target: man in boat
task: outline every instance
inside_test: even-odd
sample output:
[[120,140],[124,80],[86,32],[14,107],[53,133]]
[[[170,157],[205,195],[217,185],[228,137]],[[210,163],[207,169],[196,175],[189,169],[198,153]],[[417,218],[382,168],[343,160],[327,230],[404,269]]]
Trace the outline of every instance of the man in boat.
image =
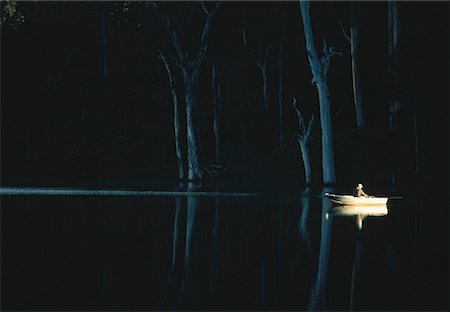
[[363,190],[363,185],[359,183],[356,188],[355,191],[355,196],[358,197],[368,197],[370,196],[366,194]]

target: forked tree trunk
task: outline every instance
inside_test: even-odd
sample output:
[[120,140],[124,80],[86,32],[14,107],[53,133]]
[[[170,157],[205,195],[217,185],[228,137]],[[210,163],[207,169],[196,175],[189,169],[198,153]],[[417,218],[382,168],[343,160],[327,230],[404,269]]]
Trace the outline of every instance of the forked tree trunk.
[[154,2],[153,1],[152,5],[161,10],[161,16],[176,52],[176,57],[168,53],[168,57],[179,67],[182,73],[184,82],[184,95],[186,115],[187,151],[188,179],[192,182],[203,179],[203,171],[200,156],[200,150],[199,123],[197,114],[198,80],[200,67],[204,59],[207,49],[207,44],[211,23],[216,12],[220,5],[220,2],[217,2],[212,10],[208,10],[205,3],[201,2],[201,8],[206,16],[206,20],[203,26],[200,39],[200,46],[196,54],[193,56],[182,46],[174,27],[170,20],[167,9],[167,4]]
[[322,135],[322,160],[323,182],[327,184],[332,184],[336,183],[334,158],[333,141],[331,115],[330,106],[329,91],[327,83],[327,73],[331,57],[338,54],[333,48],[328,48],[324,39],[323,56],[319,57],[314,46],[314,41],[310,11],[310,1],[300,1],[300,6],[304,29],[305,39],[307,52],[314,83],[316,85],[319,97],[320,116]]

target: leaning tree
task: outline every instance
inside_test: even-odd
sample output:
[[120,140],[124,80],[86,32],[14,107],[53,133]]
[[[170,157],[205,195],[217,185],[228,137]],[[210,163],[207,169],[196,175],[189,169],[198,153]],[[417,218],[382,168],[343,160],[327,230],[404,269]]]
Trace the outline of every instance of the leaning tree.
[[304,27],[305,40],[309,63],[313,78],[312,82],[316,85],[319,97],[320,117],[322,136],[322,160],[323,182],[327,184],[332,184],[336,183],[333,145],[332,122],[331,118],[329,90],[327,80],[327,76],[331,58],[341,53],[335,51],[334,47],[328,47],[325,39],[323,36],[323,48],[322,55],[319,56],[314,45],[314,41],[311,16],[310,13],[310,2],[301,0],[300,3],[300,9]]

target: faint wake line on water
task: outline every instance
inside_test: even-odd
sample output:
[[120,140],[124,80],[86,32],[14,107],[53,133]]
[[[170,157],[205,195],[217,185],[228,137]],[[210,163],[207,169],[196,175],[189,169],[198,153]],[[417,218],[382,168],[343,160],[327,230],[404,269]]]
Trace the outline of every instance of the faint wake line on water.
[[219,192],[197,191],[147,191],[129,190],[107,189],[90,189],[68,188],[49,188],[27,187],[0,187],[0,195],[6,195],[10,196],[21,195],[61,196],[196,196],[209,197],[207,196],[215,197],[219,196],[228,197],[251,197],[262,196],[265,194],[259,193],[233,192]]

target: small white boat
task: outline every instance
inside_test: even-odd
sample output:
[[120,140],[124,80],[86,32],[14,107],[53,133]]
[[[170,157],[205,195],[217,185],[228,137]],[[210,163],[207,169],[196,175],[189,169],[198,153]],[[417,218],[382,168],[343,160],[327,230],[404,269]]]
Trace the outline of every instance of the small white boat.
[[330,193],[325,193],[325,196],[329,198],[329,199],[332,204],[345,205],[354,205],[358,206],[375,205],[386,205],[388,200],[388,197],[377,197],[373,196],[365,197],[358,197],[350,195],[342,195]]

